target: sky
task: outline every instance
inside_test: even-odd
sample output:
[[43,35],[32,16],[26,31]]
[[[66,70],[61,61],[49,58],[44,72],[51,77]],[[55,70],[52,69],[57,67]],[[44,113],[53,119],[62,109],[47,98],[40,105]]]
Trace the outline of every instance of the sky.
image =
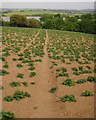
[[[2,0],[1,5],[2,3],[2,8],[22,8],[20,9],[25,8],[39,8],[43,9],[41,8],[46,9],[46,8],[49,9],[94,9],[94,1],[96,0],[40,0],[38,1],[40,2],[35,2],[39,0],[3,0]],[[43,2],[44,1],[46,2]]]

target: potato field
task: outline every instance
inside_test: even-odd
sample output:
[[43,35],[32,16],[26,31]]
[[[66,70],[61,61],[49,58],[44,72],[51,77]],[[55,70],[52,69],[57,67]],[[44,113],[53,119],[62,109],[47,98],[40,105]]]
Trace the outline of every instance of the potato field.
[[[16,118],[94,118],[94,97],[96,93],[94,87],[96,80],[96,75],[95,77],[96,69],[95,65],[96,59],[95,60],[96,55],[94,45],[96,45],[94,39],[94,35],[90,34],[81,33],[75,32],[71,32],[56,30],[34,29],[30,28],[2,27],[2,46],[0,49],[0,58],[2,66],[0,70],[0,85],[0,95],[2,92],[2,110],[7,111],[13,112]],[[9,113],[11,117],[14,117],[13,114]]]

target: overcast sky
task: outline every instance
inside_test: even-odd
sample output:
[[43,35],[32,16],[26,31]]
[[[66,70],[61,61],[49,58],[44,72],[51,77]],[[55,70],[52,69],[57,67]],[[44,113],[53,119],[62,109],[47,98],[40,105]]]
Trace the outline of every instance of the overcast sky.
[[[45,8],[50,9],[94,9],[94,0],[85,0],[86,1],[90,1],[88,2],[84,2],[84,1],[84,0],[83,1],[83,2],[79,2],[80,1],[82,1],[82,0],[77,0],[78,2],[66,2],[65,1],[61,2],[52,2],[53,1],[51,0],[51,2],[47,2],[48,1],[44,2],[34,2],[32,1],[34,0],[30,0],[33,2],[29,2],[28,1],[28,0],[27,1],[26,3],[26,0],[25,1],[25,3],[24,0],[23,1],[23,2],[20,2],[21,1],[19,0],[19,2],[15,2],[15,1],[15,0],[13,0],[14,2],[9,2],[5,2],[5,0],[2,0],[2,8],[40,8],[47,9]],[[10,1],[11,1],[11,0],[7,0]],[[66,0],[68,1],[70,1],[68,0]],[[73,0],[73,1],[76,1],[74,0]],[[72,0],[70,0],[71,1],[72,1]]]

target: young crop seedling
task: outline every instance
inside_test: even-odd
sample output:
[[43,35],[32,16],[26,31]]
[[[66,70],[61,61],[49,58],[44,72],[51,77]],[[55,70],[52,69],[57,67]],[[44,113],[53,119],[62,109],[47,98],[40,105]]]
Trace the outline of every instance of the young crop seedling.
[[87,82],[87,80],[85,79],[81,79],[75,82],[78,84],[81,84]]
[[76,102],[76,99],[74,95],[66,95],[62,97],[60,97],[60,100],[63,102],[68,102],[66,101],[71,102]]
[[22,82],[24,86],[26,86],[27,88],[28,84],[28,83],[24,81],[25,82]]
[[[14,113],[9,111],[8,112],[2,111],[1,110],[0,114],[2,117],[2,119],[0,120],[16,120],[15,117]],[[0,116],[0,118],[1,118],[1,117]]]
[[93,96],[95,94],[91,91],[87,90],[85,91],[80,95],[85,96]]
[[77,71],[79,70],[75,67],[73,67],[72,69],[73,71]]
[[17,64],[18,69],[19,68],[23,67],[23,65],[21,64]]
[[25,96],[27,97],[31,97],[31,95],[27,92],[25,92]]
[[67,79],[61,84],[65,85],[70,86],[70,87],[75,85],[75,82],[68,78],[69,79]]
[[14,97],[12,96],[6,96],[6,98],[5,96],[3,100],[8,102],[13,101]]
[[57,66],[57,63],[53,61],[52,64],[53,66]]
[[52,87],[49,91],[49,92],[53,93],[58,89],[56,87]]
[[11,59],[14,61],[15,61],[19,60],[16,58]]
[[17,77],[20,78],[24,78],[24,74],[22,73],[18,73]]
[[17,87],[20,86],[20,83],[18,82],[12,82],[9,84],[13,87]]
[[31,72],[30,75],[30,77],[32,77],[36,75],[36,72]]
[[93,76],[89,76],[87,79],[87,81],[92,82],[96,82],[96,77]]
[[65,72],[63,73],[58,73],[60,74],[56,77],[60,76],[64,76],[69,77],[69,74]]
[[2,76],[8,74],[10,73],[5,70],[0,70],[0,76]]
[[42,62],[42,59],[36,59],[35,62]]
[[1,84],[0,86],[0,90],[4,89],[4,88]]
[[15,100],[16,99],[18,102],[21,98],[22,99],[26,97],[31,97],[31,95],[27,92],[25,92],[17,90],[14,94],[13,96]]
[[9,68],[9,66],[6,62],[4,66],[3,64],[3,68]]
[[77,71],[73,72],[74,75],[79,75],[81,74]]
[[35,68],[36,67],[32,66],[27,69],[29,70],[34,70]]

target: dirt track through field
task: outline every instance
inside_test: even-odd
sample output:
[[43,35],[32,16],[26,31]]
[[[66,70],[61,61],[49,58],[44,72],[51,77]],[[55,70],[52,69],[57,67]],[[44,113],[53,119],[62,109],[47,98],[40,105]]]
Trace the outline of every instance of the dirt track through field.
[[35,77],[36,81],[36,85],[37,84],[34,91],[34,97],[33,97],[35,105],[36,105],[36,111],[35,109],[32,115],[33,119],[34,117],[39,118],[47,118],[45,117],[50,118],[48,117],[52,118],[52,117],[56,118],[58,114],[57,115],[58,111],[58,108],[56,107],[58,107],[56,102],[56,98],[55,94],[50,93],[49,90],[50,88],[55,86],[55,81],[49,68],[50,68],[50,65],[47,51],[47,47],[46,47],[48,39],[48,34],[46,30],[46,38],[45,42],[44,51],[45,54],[42,60],[42,63],[39,63],[36,68],[38,69],[36,70],[37,76]]

